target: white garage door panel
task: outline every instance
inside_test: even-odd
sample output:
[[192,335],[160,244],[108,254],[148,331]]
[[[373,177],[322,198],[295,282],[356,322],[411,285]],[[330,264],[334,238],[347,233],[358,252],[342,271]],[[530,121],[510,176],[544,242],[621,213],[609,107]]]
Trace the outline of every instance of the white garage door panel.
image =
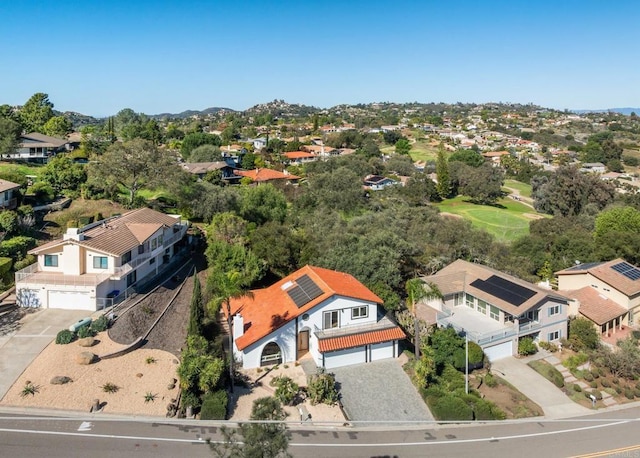
[[91,298],[89,292],[63,291],[48,291],[48,302],[49,308],[69,309],[78,310],[89,310],[94,311],[96,307],[95,304],[95,299]]
[[393,358],[393,342],[383,342],[385,343],[373,344],[371,346],[371,361],[376,361],[384,359]]
[[366,362],[365,347],[357,347],[355,348],[325,353],[325,368],[329,369],[354,364],[362,363]]
[[512,356],[512,341],[508,341],[494,346],[484,348],[483,350],[489,361],[494,361],[499,359],[508,357]]

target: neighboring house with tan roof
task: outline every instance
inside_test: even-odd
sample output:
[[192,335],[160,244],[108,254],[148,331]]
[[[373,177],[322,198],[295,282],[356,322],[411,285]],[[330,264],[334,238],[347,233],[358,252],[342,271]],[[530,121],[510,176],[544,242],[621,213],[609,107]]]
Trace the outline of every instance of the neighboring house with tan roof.
[[511,155],[508,151],[492,151],[490,152],[486,152],[482,153],[482,156],[488,161],[495,165],[500,165],[501,163],[502,157]]
[[558,279],[558,289],[562,291],[576,291],[588,286],[605,298],[611,300],[605,304],[615,303],[624,309],[629,315],[621,314],[617,307],[612,310],[608,316],[612,319],[603,324],[593,319],[594,324],[608,327],[601,328],[601,332],[607,332],[615,326],[619,329],[626,324],[634,325],[640,323],[640,269],[628,263],[624,259],[618,258],[611,261],[579,264],[555,273]]
[[168,263],[182,244],[188,227],[188,222],[181,219],[179,215],[168,215],[146,208],[141,208],[79,228],[69,228],[63,238],[42,245],[28,252],[37,256],[37,262],[15,273],[17,304],[24,307],[75,309],[93,311],[112,305],[125,297],[126,291],[140,282],[151,278],[159,273],[163,265]]
[[5,159],[18,159],[30,161],[45,162],[52,156],[59,152],[67,150],[68,140],[48,136],[35,132],[28,134],[22,135],[19,140],[19,146],[15,153],[5,155]]
[[580,316],[591,321],[598,332],[603,335],[610,335],[614,334],[628,324],[628,310],[605,296],[601,292],[590,286],[586,286],[577,290],[567,291],[561,291],[562,294],[570,298],[569,311],[569,316]]
[[290,182],[296,182],[301,178],[291,174],[286,171],[282,172],[266,168],[258,168],[251,170],[235,170],[234,172],[237,176],[250,178],[254,183],[258,184],[273,181],[284,180]]
[[0,179],[0,210],[14,210],[17,206],[17,192],[21,185],[6,180]]
[[456,260],[433,275],[422,278],[425,283],[432,283],[439,288],[443,296],[443,300],[435,299],[418,307],[418,317],[426,307],[436,308],[437,314],[437,325],[441,327],[451,326],[459,332],[465,332],[471,341],[477,342],[491,361],[517,354],[519,338],[532,337],[535,341],[556,342],[567,337],[567,325],[568,299],[562,295],[480,264],[471,263],[463,260]]
[[236,360],[241,361],[244,369],[279,363],[292,363],[305,357],[311,357],[317,366],[329,369],[353,364],[369,362],[398,356],[398,340],[405,339],[405,334],[391,319],[384,315],[382,300],[351,275],[318,267],[306,266],[266,288],[252,291],[250,295],[231,300],[232,329],[234,340],[233,350]]

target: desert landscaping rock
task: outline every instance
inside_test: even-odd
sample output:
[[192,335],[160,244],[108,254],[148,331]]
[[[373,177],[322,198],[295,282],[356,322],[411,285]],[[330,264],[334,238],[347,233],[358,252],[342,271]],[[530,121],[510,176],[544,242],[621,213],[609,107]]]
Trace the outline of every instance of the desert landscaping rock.
[[92,337],[85,337],[87,338],[82,338],[78,340],[78,345],[82,347],[92,347],[95,343],[95,339]]
[[81,365],[89,365],[93,363],[96,358],[96,354],[89,352],[83,352],[76,356],[76,362]]
[[50,380],[50,384],[55,385],[63,385],[73,381],[70,377],[64,376],[55,376]]

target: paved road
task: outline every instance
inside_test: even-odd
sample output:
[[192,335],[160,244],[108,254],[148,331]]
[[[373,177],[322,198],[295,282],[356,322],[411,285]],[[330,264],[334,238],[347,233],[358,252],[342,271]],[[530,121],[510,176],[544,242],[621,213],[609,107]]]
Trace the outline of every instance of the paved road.
[[570,399],[558,388],[552,383],[527,365],[525,361],[512,357],[508,357],[495,361],[491,363],[491,368],[531,400],[539,405],[543,410],[546,418],[551,419],[566,418],[590,414],[590,410],[574,402]]
[[4,396],[15,381],[48,344],[52,342],[59,331],[68,327],[76,321],[91,314],[87,311],[48,309],[43,309],[32,314],[28,314],[23,318],[20,328],[6,336],[0,342],[0,399]]
[[[640,440],[637,435],[640,408],[635,408],[604,413],[591,417],[558,421],[532,421],[496,422],[472,426],[466,425],[434,425],[396,428],[391,430],[365,429],[292,427],[289,451],[294,457],[413,457],[436,456],[449,457],[472,456],[476,458],[517,457],[548,458],[573,456],[609,450],[627,448],[620,456],[637,456],[640,452]],[[28,458],[57,457],[86,457],[88,453],[93,458],[134,455],[140,457],[156,458],[182,456],[195,457],[212,457],[205,442],[206,438],[215,441],[220,438],[219,425],[209,422],[197,422],[162,420],[122,420],[102,417],[50,418],[27,417],[0,413],[0,450],[3,455]]]

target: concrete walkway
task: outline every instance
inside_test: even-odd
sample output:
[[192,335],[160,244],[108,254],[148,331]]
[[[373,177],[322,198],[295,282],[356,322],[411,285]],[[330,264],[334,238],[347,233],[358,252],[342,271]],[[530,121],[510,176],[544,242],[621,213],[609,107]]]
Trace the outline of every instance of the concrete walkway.
[[65,329],[75,322],[84,317],[91,316],[91,312],[75,310],[43,309],[22,318],[19,329],[4,336],[0,340],[0,396],[1,400],[16,380],[49,343],[53,341],[60,330]]
[[543,409],[546,419],[568,418],[578,416],[587,415],[594,412],[574,402],[551,382],[527,365],[528,360],[510,357],[491,362],[491,369],[495,372]]

